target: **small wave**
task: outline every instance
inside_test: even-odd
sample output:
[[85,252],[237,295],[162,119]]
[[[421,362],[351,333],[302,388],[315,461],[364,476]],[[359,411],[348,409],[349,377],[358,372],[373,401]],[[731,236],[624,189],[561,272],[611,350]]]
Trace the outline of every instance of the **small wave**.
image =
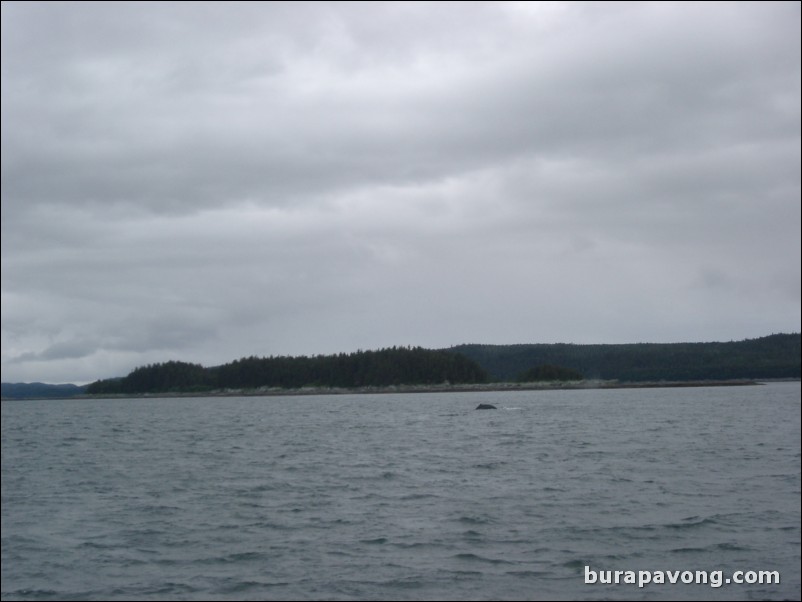
[[90,541],[86,541],[81,543],[76,547],[86,549],[99,549],[103,550],[110,549],[115,549],[119,547],[119,546],[115,544],[111,544],[101,543]]
[[471,561],[475,561],[497,565],[500,564],[516,564],[514,562],[502,559],[494,558],[490,558],[481,556],[471,553],[460,553],[453,556],[452,557],[459,560]]
[[145,504],[138,507],[137,510],[145,514],[153,515],[154,514],[172,514],[178,512],[182,510],[181,508],[175,506],[156,504]]
[[466,524],[475,525],[489,524],[493,521],[488,517],[478,516],[462,516],[457,519],[458,522]]
[[540,578],[545,577],[551,575],[551,572],[547,571],[520,570],[519,570],[515,571],[507,571],[503,574],[513,577],[530,579],[528,578]]
[[667,523],[661,526],[668,529],[676,530],[693,529],[706,526],[719,524],[717,520],[711,517],[707,518],[702,518],[698,516],[691,516],[680,520],[679,522]]
[[235,553],[228,556],[223,561],[230,562],[239,562],[253,560],[258,560],[263,558],[266,556],[260,552],[242,552],[240,553]]
[[239,552],[221,556],[214,556],[199,558],[191,562],[194,564],[201,565],[212,565],[225,564],[240,563],[264,560],[269,557],[263,552]]
[[384,544],[388,542],[388,539],[383,537],[378,537],[380,538],[368,539],[360,540],[360,543],[370,545],[379,545]]
[[425,493],[413,493],[415,494],[410,494],[402,496],[399,499],[403,501],[415,501],[419,500],[435,498],[435,499],[441,497],[435,494]]
[[276,488],[274,484],[265,483],[250,488],[244,491],[244,495],[256,493],[260,493],[272,491]]
[[378,584],[382,587],[408,589],[417,589],[423,587],[425,583],[416,578],[409,577],[411,578],[400,578],[382,582]]
[[394,542],[389,544],[400,549],[438,549],[443,547],[443,544],[435,542],[414,542],[410,543],[398,542]]
[[438,569],[438,573],[442,573],[451,576],[466,578],[474,578],[478,576],[482,576],[484,574],[482,571],[474,570],[460,570]]
[[498,468],[506,464],[506,462],[500,461],[495,462],[479,463],[473,465],[472,467],[475,468],[493,470]]
[[732,543],[719,543],[712,547],[716,550],[723,551],[749,551],[753,549],[753,548]]
[[37,600],[42,599],[59,599],[63,597],[63,594],[50,589],[18,589],[18,590],[7,592],[3,592],[3,599],[18,599],[22,600],[29,599],[33,599]]
[[126,559],[119,559],[118,561],[122,567],[134,567],[146,565],[150,565],[151,561],[147,560],[143,560],[136,558],[128,558]]
[[684,547],[680,548],[676,548],[669,551],[673,554],[693,554],[705,552],[708,548],[700,547]]
[[726,551],[750,551],[754,548],[731,543],[720,543],[702,547],[683,547],[670,550],[671,553],[676,554],[702,553],[706,553]]
[[576,560],[565,561],[561,566],[571,569],[582,569],[589,564],[588,561],[580,559],[574,559]]
[[255,589],[260,589],[268,585],[276,585],[274,584],[265,584],[261,582],[253,581],[240,581],[226,580],[231,582],[226,583],[220,588],[223,593],[237,593],[244,592]]
[[198,588],[185,583],[167,582],[158,586],[150,588],[118,588],[110,593],[120,596],[130,597],[134,599],[150,595],[154,595],[166,597],[173,597],[177,598],[182,594],[194,593],[201,590]]

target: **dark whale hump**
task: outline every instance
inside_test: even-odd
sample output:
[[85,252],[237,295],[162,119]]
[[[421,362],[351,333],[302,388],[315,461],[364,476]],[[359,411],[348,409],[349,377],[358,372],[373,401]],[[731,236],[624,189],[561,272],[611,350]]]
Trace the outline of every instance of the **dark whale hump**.
[[476,410],[484,410],[497,409],[496,406],[490,404],[486,404],[482,403],[483,404],[479,404],[476,408]]

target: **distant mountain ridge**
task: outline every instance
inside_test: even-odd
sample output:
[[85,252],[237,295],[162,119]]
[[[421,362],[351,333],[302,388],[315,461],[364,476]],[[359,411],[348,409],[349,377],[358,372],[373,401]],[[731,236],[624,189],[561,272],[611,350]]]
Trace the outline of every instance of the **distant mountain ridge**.
[[501,381],[513,381],[522,373],[536,366],[553,365],[578,371],[587,379],[617,380],[633,382],[646,381],[675,381],[749,379],[799,379],[802,367],[800,334],[775,334],[760,338],[729,342],[679,343],[594,344],[590,345],[566,344],[460,345],[448,349],[471,358],[488,372],[491,379]]
[[84,394],[86,391],[86,386],[81,386],[73,384],[48,384],[37,382],[32,383],[0,383],[0,394],[3,399],[53,398],[66,398]]
[[474,362],[460,354],[414,347],[394,347],[373,351],[359,351],[348,354],[286,357],[247,357],[226,364],[207,368],[200,365],[177,361],[171,361],[139,367],[123,378],[101,380],[90,384],[87,389],[88,394],[121,395],[156,393],[199,393],[226,390],[293,389],[308,387],[338,388],[383,387],[451,383],[485,383],[488,375]]
[[[350,386],[348,372],[356,367],[350,359],[358,356],[382,360],[381,372],[392,375],[391,383],[405,381],[412,365],[403,366],[411,354],[425,361],[416,363],[418,371],[435,358],[431,353],[449,353],[463,356],[481,370],[459,363],[447,362],[451,367],[460,366],[460,379],[438,364],[437,374],[457,381],[480,382],[486,379],[478,372],[485,371],[487,380],[505,382],[518,380],[524,373],[540,366],[554,366],[579,372],[587,379],[616,380],[627,382],[694,381],[740,379],[799,379],[802,375],[802,339],[798,332],[737,341],[696,343],[575,344],[524,344],[502,345],[466,344],[436,351],[419,348],[407,350],[399,349],[312,358],[244,358],[227,365],[207,369],[194,365],[172,362],[162,365],[162,370],[179,365],[185,373],[187,365],[196,373],[236,372],[236,378],[224,379],[220,386],[258,387],[262,384],[245,375],[278,362],[285,376],[313,360],[325,363],[332,386]],[[2,383],[2,399],[49,398],[65,398],[92,393],[89,385],[32,383]],[[295,374],[301,380],[275,383],[278,387],[313,385],[320,375],[313,378],[307,370],[305,375]],[[92,384],[113,390],[125,379],[114,378]],[[197,383],[174,382],[175,389],[190,389]],[[290,365],[296,367],[291,371],[286,370]],[[422,379],[434,383],[431,377]]]

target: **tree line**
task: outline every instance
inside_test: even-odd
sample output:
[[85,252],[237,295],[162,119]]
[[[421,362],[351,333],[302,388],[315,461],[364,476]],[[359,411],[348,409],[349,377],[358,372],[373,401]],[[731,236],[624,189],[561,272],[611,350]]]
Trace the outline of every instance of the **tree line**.
[[220,366],[206,368],[198,364],[176,361],[170,361],[139,367],[123,378],[105,379],[90,384],[86,389],[88,394],[127,394],[189,392],[201,392],[230,389],[326,387],[334,388],[384,387],[396,385],[427,385],[445,383],[481,383],[487,381],[487,373],[474,361],[458,353],[430,350],[419,347],[393,347],[381,350],[311,356],[245,357]]
[[474,360],[486,370],[493,381],[513,381],[534,366],[558,366],[581,373],[585,378],[627,381],[671,381],[749,379],[799,379],[801,371],[800,334],[777,334],[742,341],[699,343],[591,345],[567,344],[479,345],[460,345],[450,349]]
[[396,347],[372,351],[311,356],[245,357],[220,366],[210,367],[179,361],[171,361],[139,367],[124,377],[97,381],[87,386],[88,394],[129,394],[209,391],[231,389],[326,387],[336,388],[383,387],[398,385],[466,384],[492,382],[594,379],[628,381],[671,381],[800,378],[800,334],[776,334],[765,337],[734,342],[700,343],[597,345],[556,344],[502,345],[461,345],[445,350],[429,350],[419,347]]
[[577,370],[549,364],[535,366],[519,374],[516,380],[520,382],[547,382],[560,381],[564,382],[571,381],[580,381],[584,379],[582,373]]

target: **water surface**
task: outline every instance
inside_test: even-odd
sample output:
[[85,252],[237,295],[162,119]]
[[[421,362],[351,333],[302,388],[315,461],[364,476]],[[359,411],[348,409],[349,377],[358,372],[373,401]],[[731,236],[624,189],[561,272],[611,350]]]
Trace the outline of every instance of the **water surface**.
[[[754,387],[279,397],[16,401],[2,403],[2,599],[124,599],[478,599],[800,599],[800,384],[780,383]],[[782,583],[766,585],[585,585],[584,566],[597,570],[721,570],[726,578],[736,571],[779,570]],[[497,411],[473,411],[483,401],[500,407]]]

